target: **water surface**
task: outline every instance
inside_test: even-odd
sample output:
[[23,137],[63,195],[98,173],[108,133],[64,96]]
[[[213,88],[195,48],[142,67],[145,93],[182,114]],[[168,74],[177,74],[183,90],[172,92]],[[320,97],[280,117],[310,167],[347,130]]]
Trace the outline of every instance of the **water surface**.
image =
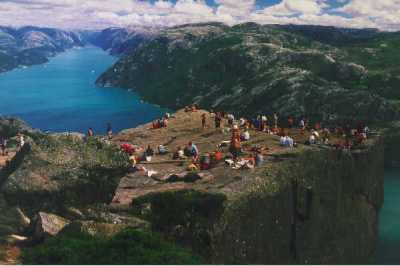
[[379,238],[377,252],[377,264],[400,264],[400,169],[387,169],[385,176],[385,202],[380,214],[379,229]]
[[16,70],[0,74],[0,115],[18,116],[34,127],[45,131],[60,132],[70,131],[85,132],[88,127],[93,127],[96,133],[104,133],[108,122],[112,124],[114,131],[133,127],[150,121],[160,116],[166,111],[156,106],[141,101],[137,94],[118,88],[102,88],[95,85],[96,78],[113,64],[117,59],[97,47],[87,47],[80,49],[72,49],[51,59],[49,63]]

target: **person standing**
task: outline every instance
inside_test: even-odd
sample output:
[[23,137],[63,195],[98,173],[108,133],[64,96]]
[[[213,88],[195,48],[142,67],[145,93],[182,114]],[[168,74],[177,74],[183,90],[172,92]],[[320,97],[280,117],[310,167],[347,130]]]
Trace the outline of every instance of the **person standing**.
[[202,128],[205,129],[206,127],[206,115],[204,112],[201,116],[202,122]]
[[7,155],[7,150],[6,152],[7,144],[7,139],[4,137],[0,136],[0,147],[2,155],[3,156]]
[[113,133],[111,123],[108,123],[107,126],[107,135],[109,139],[112,139]]

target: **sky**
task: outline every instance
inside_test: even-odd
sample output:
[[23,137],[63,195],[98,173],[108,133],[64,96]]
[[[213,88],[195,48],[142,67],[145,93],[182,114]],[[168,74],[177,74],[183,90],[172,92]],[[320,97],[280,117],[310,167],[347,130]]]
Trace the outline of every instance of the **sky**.
[[101,29],[109,27],[148,26],[171,26],[189,23],[207,22],[214,21],[221,22],[231,25],[247,22],[256,22],[262,24],[301,24],[324,25],[343,27],[366,28],[376,28],[387,31],[400,31],[400,0],[0,0],[0,25],[18,27],[28,25],[51,27],[66,29]]

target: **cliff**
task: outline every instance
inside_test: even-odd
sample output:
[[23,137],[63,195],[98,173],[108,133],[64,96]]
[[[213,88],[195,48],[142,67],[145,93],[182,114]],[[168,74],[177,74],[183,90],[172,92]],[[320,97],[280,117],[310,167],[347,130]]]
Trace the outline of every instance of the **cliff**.
[[[179,110],[170,120],[168,128],[152,130],[150,124],[123,131],[110,141],[98,137],[87,143],[78,135],[42,135],[29,139],[29,147],[13,160],[15,167],[5,175],[3,167],[0,206],[8,209],[8,215],[0,215],[0,231],[4,237],[14,234],[22,234],[33,239],[32,226],[37,227],[37,219],[41,228],[53,219],[43,220],[45,213],[54,213],[73,225],[67,231],[80,235],[84,230],[96,234],[112,234],[127,226],[161,233],[163,238],[182,246],[201,256],[207,263],[260,264],[283,264],[290,263],[313,264],[367,263],[373,254],[377,235],[377,215],[383,201],[383,145],[379,136],[369,139],[366,144],[350,152],[319,145],[312,146],[300,145],[293,150],[279,146],[279,137],[256,131],[251,131],[251,140],[244,144],[245,156],[251,154],[250,150],[256,146],[263,148],[267,160],[263,166],[252,169],[235,169],[222,162],[208,170],[191,172],[186,169],[190,162],[171,160],[171,154],[154,156],[152,162],[140,164],[154,173],[150,178],[147,172],[131,172],[127,164],[127,156],[117,150],[120,144],[129,143],[142,147],[164,145],[171,151],[186,144],[190,140],[195,142],[202,153],[214,151],[217,144],[230,138],[229,131],[214,129],[209,121],[207,129],[201,129],[201,116],[203,112],[211,122],[210,113],[203,111],[188,113]],[[290,133],[299,143],[303,143],[306,137],[295,130]],[[32,222],[29,226],[21,222],[21,212]],[[331,142],[337,141],[338,137],[332,135]],[[224,155],[228,152],[226,147],[221,149]]]

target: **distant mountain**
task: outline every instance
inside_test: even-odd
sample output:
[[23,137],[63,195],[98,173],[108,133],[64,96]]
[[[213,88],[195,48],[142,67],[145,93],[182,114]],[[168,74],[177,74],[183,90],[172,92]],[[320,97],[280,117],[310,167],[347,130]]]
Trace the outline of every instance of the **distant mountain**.
[[163,30],[158,36],[147,41],[137,48],[128,52],[111,68],[99,78],[98,83],[105,86],[114,85],[135,89],[147,100],[172,108],[179,108],[195,102],[207,108],[231,111],[240,114],[272,113],[277,111],[282,115],[308,116],[326,121],[359,120],[369,122],[390,121],[399,118],[400,102],[400,64],[400,37],[399,33],[385,33],[370,29],[362,30],[342,29],[318,26],[268,25],[263,26],[251,22],[231,27],[218,23],[206,23],[179,26]]
[[79,34],[72,32],[48,28],[32,27],[30,26],[16,29],[8,27],[0,27],[0,73],[25,64],[27,66],[47,62],[49,57],[51,57],[70,48],[75,47],[84,46],[85,41]]
[[158,30],[151,28],[108,28],[91,36],[90,42],[95,45],[103,49],[108,51],[114,55],[120,55],[125,53],[138,47],[142,43],[149,40],[158,34]]

